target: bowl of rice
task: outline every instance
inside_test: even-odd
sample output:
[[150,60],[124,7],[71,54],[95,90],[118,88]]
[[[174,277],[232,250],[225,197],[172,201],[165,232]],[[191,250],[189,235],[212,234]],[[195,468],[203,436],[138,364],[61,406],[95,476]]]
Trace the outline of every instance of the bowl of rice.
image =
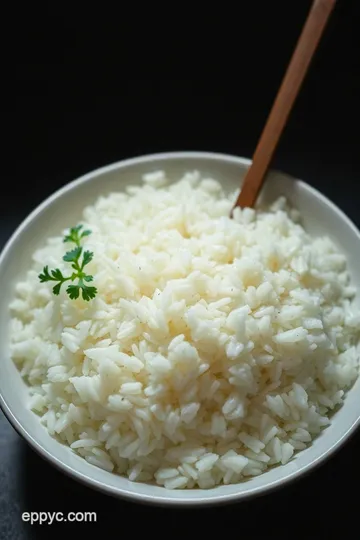
[[75,479],[108,494],[140,502],[177,505],[215,504],[237,501],[280,487],[310,471],[337,450],[360,424],[359,344],[360,332],[360,232],[334,204],[304,182],[271,170],[255,209],[231,210],[250,161],[239,157],[204,152],[177,152],[133,158],[98,169],[61,188],[35,209],[13,234],[0,256],[2,299],[0,310],[0,405],[12,425],[41,456]]

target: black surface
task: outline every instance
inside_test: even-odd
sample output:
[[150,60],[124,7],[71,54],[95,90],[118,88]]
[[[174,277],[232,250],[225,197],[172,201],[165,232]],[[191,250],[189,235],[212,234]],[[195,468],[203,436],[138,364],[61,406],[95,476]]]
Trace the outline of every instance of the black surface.
[[[253,2],[245,9],[241,2],[242,16],[232,37],[219,27],[205,28],[205,36],[198,39],[203,48],[219,49],[220,45],[228,45],[224,58],[229,59],[229,49],[235,52],[230,78],[215,72],[213,55],[204,53],[204,63],[213,63],[211,73],[201,81],[187,78],[121,78],[124,50],[120,52],[109,43],[100,68],[89,62],[89,58],[108,31],[96,36],[82,28],[65,26],[54,30],[38,21],[35,29],[29,24],[21,38],[21,58],[14,66],[6,108],[9,114],[9,129],[3,129],[8,150],[4,157],[7,181],[0,198],[0,247],[29,212],[54,190],[78,176],[95,168],[126,157],[167,150],[211,150],[251,157],[252,153],[311,2],[293,2],[262,2],[263,15],[258,18],[261,3]],[[339,529],[347,538],[357,517],[358,498],[355,494],[360,480],[360,437],[359,433],[332,459],[309,476],[294,484],[260,499],[221,508],[179,511],[145,507],[108,498],[78,484],[64,476],[37,456],[14,431],[0,411],[0,538],[6,540],[52,537],[62,533],[74,535],[92,529],[124,538],[126,518],[146,535],[152,530],[165,535],[161,519],[170,524],[173,532],[189,533],[190,525],[207,535],[217,524],[238,535],[265,538],[299,533],[303,536],[329,538]],[[274,167],[304,179],[333,200],[359,227],[359,173],[360,169],[359,138],[359,52],[354,31],[360,22],[355,1],[339,2],[273,161]],[[21,521],[23,511],[97,511],[97,524],[88,525],[59,523],[31,527]],[[182,28],[175,35],[178,47],[193,45],[197,25],[189,34]],[[162,49],[169,47],[169,36],[153,32],[162,39]],[[144,52],[151,44],[151,31],[141,44]],[[49,47],[52,51],[52,60],[43,61]],[[125,53],[135,46],[133,41],[125,45]]]

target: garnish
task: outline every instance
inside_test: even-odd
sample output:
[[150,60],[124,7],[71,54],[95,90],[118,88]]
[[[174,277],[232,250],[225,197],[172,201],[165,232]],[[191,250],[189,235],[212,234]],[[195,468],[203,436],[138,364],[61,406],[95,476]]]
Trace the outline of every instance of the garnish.
[[70,228],[69,233],[64,239],[64,243],[71,242],[77,246],[70,251],[66,252],[62,259],[66,262],[71,263],[71,266],[74,271],[70,276],[64,276],[59,268],[50,270],[45,266],[42,273],[38,276],[41,282],[53,281],[58,283],[52,288],[54,295],[59,295],[62,285],[67,281],[73,281],[77,280],[76,284],[68,285],[66,291],[71,299],[77,299],[81,292],[83,300],[88,301],[94,298],[97,293],[96,287],[86,285],[86,283],[93,281],[93,276],[89,275],[84,271],[84,267],[92,261],[94,254],[90,251],[83,251],[81,244],[82,238],[90,235],[92,231],[88,230],[81,231],[82,225]]

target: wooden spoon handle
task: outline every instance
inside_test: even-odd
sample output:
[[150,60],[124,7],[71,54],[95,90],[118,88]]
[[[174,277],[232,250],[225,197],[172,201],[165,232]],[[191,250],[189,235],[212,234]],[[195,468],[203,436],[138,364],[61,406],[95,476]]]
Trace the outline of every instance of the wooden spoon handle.
[[254,153],[252,164],[247,173],[240,193],[234,207],[252,207],[255,203],[260,190],[271,159],[303,80],[334,5],[337,0],[315,0],[306,21],[286,73],[275,100],[266,124]]

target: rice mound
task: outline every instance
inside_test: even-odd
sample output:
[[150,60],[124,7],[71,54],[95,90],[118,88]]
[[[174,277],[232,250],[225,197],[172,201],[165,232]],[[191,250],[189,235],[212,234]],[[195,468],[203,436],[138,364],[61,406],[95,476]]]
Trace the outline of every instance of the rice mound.
[[13,359],[30,388],[32,409],[51,435],[59,439],[92,464],[127,477],[132,481],[156,483],[167,488],[210,488],[220,484],[236,483],[266,471],[271,466],[285,464],[308,445],[331,421],[331,415],[342,404],[347,392],[358,376],[359,360],[360,313],[352,308],[353,293],[346,267],[346,260],[329,238],[311,238],[301,226],[297,211],[289,209],[282,198],[267,209],[236,209],[233,220],[228,217],[237,193],[226,195],[218,182],[192,171],[168,186],[164,172],[145,174],[142,186],[131,186],[123,193],[113,193],[98,200],[84,210],[81,223],[93,232],[85,239],[84,248],[95,252],[89,267],[99,294],[92,301],[70,300],[64,288],[58,297],[53,295],[51,283],[40,283],[38,276],[45,264],[67,272],[68,266],[61,260],[64,253],[63,235],[51,239],[34,253],[31,268],[16,289],[16,296],[11,304],[11,350]]

